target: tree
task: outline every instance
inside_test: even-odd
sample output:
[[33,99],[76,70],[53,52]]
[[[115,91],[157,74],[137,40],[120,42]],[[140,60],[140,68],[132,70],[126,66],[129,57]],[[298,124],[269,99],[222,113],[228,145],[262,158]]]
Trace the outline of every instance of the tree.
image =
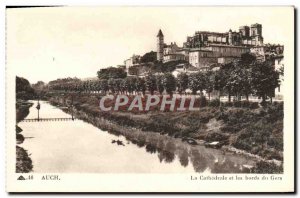
[[243,65],[242,62],[238,62],[234,65],[234,69],[233,69],[231,74],[228,79],[228,80],[231,84],[231,89],[233,93],[235,93],[236,96],[239,101],[241,97],[241,95],[245,95],[247,100],[248,100],[249,95],[252,93],[251,80],[251,73],[250,69],[247,65]]
[[274,97],[274,89],[278,87],[280,82],[279,79],[279,72],[275,70],[273,65],[271,61],[266,61],[262,63],[257,63],[252,66],[251,69],[252,86],[255,95],[261,97],[264,103],[268,96],[272,101],[272,97]]
[[200,95],[204,94],[203,93],[202,91],[206,88],[206,81],[205,76],[203,72],[200,71],[196,73],[192,73],[189,77],[189,82],[188,87],[193,91],[191,92],[195,95],[197,91],[200,91]]
[[156,62],[151,66],[151,70],[154,72],[161,72],[163,73],[172,72],[177,68],[175,67],[179,64],[185,64],[188,62],[184,60],[174,60],[176,61],[171,61],[163,63],[161,62]]
[[149,94],[153,95],[155,90],[157,90],[156,77],[151,73],[149,73],[145,78],[145,83],[147,90],[151,93]]
[[205,89],[208,94],[209,99],[209,101],[211,97],[211,93],[214,89],[215,76],[215,72],[214,72],[210,70],[206,72],[205,71],[204,75],[206,84]]
[[168,94],[172,97],[173,93],[174,90],[175,92],[176,88],[176,80],[174,76],[170,73],[165,73],[167,74],[164,74],[163,80],[163,84],[164,88]]
[[103,79],[101,80],[100,81],[100,88],[103,93],[104,91],[104,94],[108,93],[106,92],[109,91],[108,80],[107,79]]
[[128,77],[125,79],[126,83],[125,81],[127,88],[127,90],[129,93],[130,94],[134,93],[132,92],[135,91],[135,86],[136,88],[135,83],[136,77]]
[[217,70],[216,72],[215,70],[213,85],[214,90],[218,91],[219,93],[219,98],[220,100],[221,93],[223,89],[224,85],[223,82],[222,78],[223,80],[223,71],[221,70]]
[[249,65],[253,64],[256,60],[256,56],[250,53],[245,53],[241,55],[241,58],[240,62],[245,65]]
[[233,82],[229,79],[232,74],[233,67],[233,63],[228,63],[230,64],[227,64],[222,67],[221,68],[218,75],[219,79],[219,87],[221,90],[221,92],[224,92],[228,94],[228,102],[231,102],[232,90]]
[[120,68],[111,67],[104,69],[100,69],[97,73],[98,78],[101,79],[120,78],[124,78],[128,75],[127,74],[123,68]]
[[189,75],[188,78],[188,86],[191,91],[192,89],[192,94],[195,95],[197,93],[198,89],[198,84],[197,77],[196,73],[193,73]]
[[108,86],[110,91],[114,94],[116,90],[116,80],[112,78],[111,77],[108,81]]
[[143,95],[145,95],[146,88],[145,81],[143,78],[138,78],[136,84],[137,82],[136,87],[138,92],[142,92]]
[[33,88],[36,90],[43,90],[45,88],[46,84],[42,81],[38,81],[38,82],[32,85],[32,89]]
[[185,73],[179,73],[176,80],[177,80],[177,85],[179,93],[180,94],[182,94],[182,92],[186,92],[185,91],[188,87],[188,75]]
[[163,78],[164,76],[160,74],[156,76],[156,79],[157,89],[162,96],[164,89]]
[[34,89],[31,86],[28,80],[24,78],[16,76],[16,98],[19,99],[25,99],[23,100],[33,99],[33,98],[35,95]]
[[157,58],[157,53],[152,51],[150,52],[149,52],[145,54],[141,57],[141,63],[155,62]]
[[88,81],[83,81],[83,90],[84,92],[88,92],[89,88]]
[[126,78],[122,79],[120,87],[121,87],[121,92],[127,94],[128,91],[129,81],[127,76]]
[[139,92],[138,87],[138,79],[140,78],[136,77],[132,77],[130,81],[131,81],[132,91],[132,92],[136,92],[137,95],[138,90]]
[[98,81],[96,80],[92,80],[94,81],[90,81],[90,83],[91,91],[95,92],[98,91]]
[[115,91],[121,93],[122,93],[122,79],[118,78],[116,79],[115,80]]
[[132,66],[128,68],[128,73],[131,75],[135,75],[136,77],[139,73],[139,66]]
[[[32,85],[32,89],[33,88],[35,93],[40,96],[45,95],[48,88],[46,84],[47,83],[45,83],[42,81],[38,81],[38,82]],[[72,86],[74,84],[73,82]]]

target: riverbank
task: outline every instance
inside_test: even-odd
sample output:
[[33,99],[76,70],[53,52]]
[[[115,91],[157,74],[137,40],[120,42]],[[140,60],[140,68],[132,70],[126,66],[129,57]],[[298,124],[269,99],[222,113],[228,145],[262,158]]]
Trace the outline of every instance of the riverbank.
[[16,173],[27,173],[32,171],[33,167],[31,158],[29,156],[27,151],[21,147],[17,146],[16,147]]
[[[16,146],[16,172],[19,173],[26,173],[31,172],[33,168],[32,161],[29,156],[28,152],[26,150],[19,146]],[[34,104],[23,100],[17,100],[16,105],[16,122],[18,125],[18,122],[22,121],[29,113],[29,108]],[[23,135],[21,134],[22,130],[17,124],[16,127],[16,140],[17,144],[22,144],[25,139]]]
[[[280,163],[283,159],[282,151],[280,145],[283,145],[282,138],[283,108],[281,104],[275,104],[269,107],[253,109],[246,108],[224,107],[205,107],[196,112],[155,112],[141,113],[119,112],[100,112],[98,106],[99,96],[93,95],[75,95],[73,99],[76,117],[84,120],[102,129],[121,134],[133,142],[143,144],[148,141],[144,139],[151,133],[151,136],[162,135],[166,137],[175,138],[182,142],[196,144],[201,144],[201,142],[218,142],[222,143],[223,149],[232,152],[239,152],[243,151],[242,154],[256,157],[260,161],[264,162],[259,164],[263,167],[270,165],[273,169],[267,170],[271,173],[278,173],[282,172],[282,165],[278,166],[273,166],[272,159]],[[55,105],[65,106],[72,100],[70,95],[52,97],[48,100]],[[261,172],[257,170],[254,172]]]

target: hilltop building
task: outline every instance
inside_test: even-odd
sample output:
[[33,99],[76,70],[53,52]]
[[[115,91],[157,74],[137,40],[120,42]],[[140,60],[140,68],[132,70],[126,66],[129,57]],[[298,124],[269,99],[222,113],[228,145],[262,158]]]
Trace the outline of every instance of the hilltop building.
[[240,58],[243,53],[251,53],[255,54],[258,60],[264,61],[269,56],[273,54],[283,54],[283,46],[277,45],[264,45],[262,33],[262,24],[255,23],[250,26],[240,26],[238,32],[230,30],[223,33],[219,32],[201,31],[196,31],[194,36],[188,36],[186,41],[181,48],[175,42],[171,42],[171,44],[167,44],[163,43],[165,37],[160,29],[158,33],[157,48],[158,46],[157,60],[165,62],[180,60],[186,60],[191,65],[200,69],[208,68],[216,64],[225,64],[231,62],[236,59]]
[[[177,45],[175,41],[168,44],[164,43],[164,34],[160,28],[156,36],[157,52],[152,51],[147,53],[142,57],[138,55],[134,55],[124,61],[125,68],[128,75],[137,76],[141,77],[150,72],[151,68],[157,64],[157,61],[165,63],[172,61],[179,61],[174,63],[176,67],[172,73],[176,77],[180,72],[191,73],[201,71],[205,71],[209,69],[218,70],[223,65],[234,61],[241,58],[242,54],[250,53],[256,56],[256,60],[261,61],[270,60],[274,60],[274,68],[278,70],[284,66],[284,58],[283,54],[284,50],[284,46],[277,44],[264,44],[264,41],[262,33],[262,24],[255,23],[250,26],[240,26],[237,32],[230,29],[226,32],[196,31],[193,36],[188,36],[182,47]],[[283,78],[281,75],[281,85],[275,91],[275,98],[280,100],[283,99]],[[169,64],[161,64],[165,66]]]
[[[249,26],[241,26],[238,31],[233,31],[230,29],[226,32],[196,31],[193,36],[188,36],[182,47],[177,45],[175,41],[168,44],[164,43],[164,35],[161,29],[159,29],[156,39],[157,49],[156,56],[156,60],[165,63],[171,61],[186,61],[188,64],[201,70],[206,70],[215,66],[229,63],[240,58],[243,53],[253,53],[259,61],[264,61],[270,57],[281,55],[283,55],[284,47],[280,45],[263,44],[262,25],[257,23],[256,23]],[[124,61],[127,72],[130,67],[141,65],[141,56],[135,55]]]
[[229,45],[234,46],[254,46],[263,45],[262,29],[262,25],[257,23],[252,25],[250,26],[252,27],[246,26],[242,26],[240,27],[238,32],[230,30],[228,32],[222,33],[218,32],[202,31],[196,31],[194,35],[195,36],[188,36],[186,42],[182,45],[186,48],[200,48],[204,46],[207,46],[211,44]]
[[167,62],[177,60],[186,60],[186,56],[183,52],[182,48],[179,48],[175,42],[171,42],[170,46],[165,44],[163,50],[163,62]]
[[125,69],[126,67],[126,72],[128,72],[129,68],[133,66],[139,65],[141,58],[141,56],[139,55],[135,55],[133,54],[132,56],[124,61]]
[[217,32],[201,31],[196,31],[194,36],[188,36],[186,42],[183,43],[183,48],[189,49],[189,62],[191,65],[202,69],[211,67],[212,65],[219,64],[226,64],[233,61],[235,59],[240,58],[242,54],[251,52],[251,49],[259,46],[263,46],[262,25],[257,23],[250,26],[241,26],[238,32],[230,30],[224,33]]
[[164,36],[161,30],[162,29],[160,29],[157,35],[157,60],[159,61],[163,61],[163,58],[164,44],[165,46],[164,41]]

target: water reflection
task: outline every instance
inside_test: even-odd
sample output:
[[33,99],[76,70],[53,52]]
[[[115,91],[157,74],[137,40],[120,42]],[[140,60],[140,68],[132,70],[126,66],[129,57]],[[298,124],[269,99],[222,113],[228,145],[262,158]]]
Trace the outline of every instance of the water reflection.
[[163,150],[158,153],[158,157],[161,163],[162,162],[164,161],[168,163],[174,162],[173,161],[175,158],[175,154],[171,152]]
[[250,169],[249,168],[242,166],[244,165],[239,165],[235,163],[234,162],[227,159],[226,159],[222,162],[215,162],[212,168],[211,172],[214,173],[250,173]]
[[198,150],[194,149],[193,148],[190,152],[190,158],[194,168],[196,172],[203,172],[207,169],[208,165],[208,161],[209,161],[204,155],[204,154],[199,152]]
[[244,164],[253,165],[254,162],[245,158],[245,157],[223,152],[221,150],[205,148],[204,146],[199,146],[189,145],[177,139],[155,134],[147,135],[141,133],[136,136],[132,133],[125,138],[140,147],[140,148],[145,147],[146,152],[153,154],[157,154],[159,162],[172,163],[177,157],[182,167],[187,167],[191,163],[196,173],[197,172],[203,172],[207,171],[213,173],[248,173],[250,172],[249,168],[243,166]]
[[154,152],[155,154],[157,150],[155,146],[151,144],[147,144],[146,147],[145,146],[147,152],[153,154]]
[[[128,173],[133,172],[152,172],[156,173],[160,172],[164,173],[171,172],[181,173],[188,172],[236,173],[249,172],[247,165],[254,165],[255,161],[243,156],[223,152],[219,150],[207,148],[199,145],[190,145],[178,138],[174,138],[156,133],[143,131],[136,129],[121,129],[108,128],[112,125],[106,124],[107,132],[99,129],[79,120],[72,122],[63,122],[59,123],[59,128],[56,123],[20,123],[21,127],[24,131],[25,137],[36,137],[33,139],[26,139],[24,146],[32,154],[32,158],[35,166],[34,172],[124,172]],[[50,105],[42,103],[44,111],[42,113],[44,117],[66,117],[69,116],[58,109],[55,109]],[[93,124],[100,128],[104,126],[99,117],[95,117]],[[36,117],[36,111],[33,107],[28,117]],[[47,152],[50,157],[46,158],[43,156]]]
[[[167,136],[161,135],[157,133],[152,133],[140,131],[137,133],[131,131],[122,133],[126,138],[126,139],[136,145],[140,148],[145,148],[146,152],[153,154],[156,154],[160,163],[172,163],[177,157],[182,167],[186,167],[191,164],[195,172],[205,172],[205,171],[213,173],[249,173],[249,168],[246,166],[253,166],[255,162],[250,159],[248,159],[244,156],[227,153],[223,151],[216,149],[205,148],[204,146],[196,145],[190,145],[183,142],[179,139],[172,138]],[[242,165],[246,165],[245,167]]]
[[189,157],[187,149],[184,148],[182,151],[180,151],[178,156],[180,161],[180,164],[184,167],[188,166],[189,162]]
[[140,131],[139,133],[135,134],[134,132],[128,133],[124,133],[126,139],[137,145],[139,148],[145,147],[146,152],[153,154],[157,154],[159,162],[172,163],[177,157],[182,167],[187,167],[191,163],[196,173],[197,172],[203,172],[207,171],[213,173],[248,173],[250,169],[242,165],[250,165],[250,166],[254,165],[254,161],[250,160],[243,156],[227,153],[223,151],[215,149],[205,148],[204,146],[196,145],[190,145],[183,142],[179,139],[177,139],[155,133],[148,133]]

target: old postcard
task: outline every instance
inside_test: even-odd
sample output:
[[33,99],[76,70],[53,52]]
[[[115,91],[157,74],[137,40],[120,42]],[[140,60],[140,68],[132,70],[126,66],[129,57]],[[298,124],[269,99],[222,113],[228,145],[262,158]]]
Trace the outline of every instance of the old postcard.
[[6,7],[6,142],[7,192],[216,192],[294,192],[294,7],[199,7],[94,7]]

